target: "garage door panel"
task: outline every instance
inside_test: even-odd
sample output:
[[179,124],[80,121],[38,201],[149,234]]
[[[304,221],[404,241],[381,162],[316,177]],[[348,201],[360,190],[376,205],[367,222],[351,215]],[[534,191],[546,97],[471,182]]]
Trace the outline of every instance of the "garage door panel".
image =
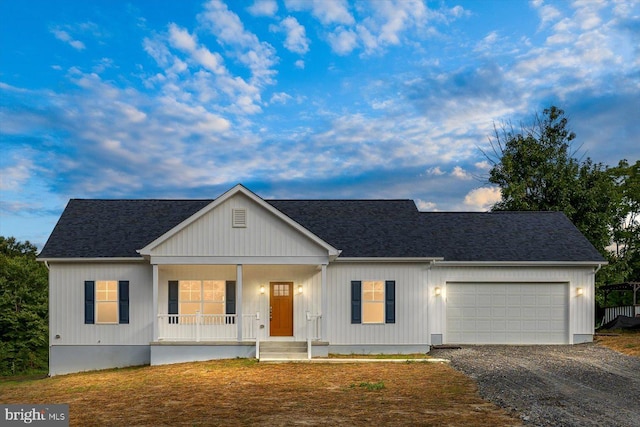
[[564,344],[568,342],[568,285],[560,283],[555,284],[456,283],[447,285],[447,321],[446,342],[462,344]]
[[493,306],[491,310],[491,316],[494,318],[504,318],[506,315],[506,307],[497,307]]
[[519,295],[508,295],[506,301],[507,305],[515,305],[520,306],[522,303],[522,297]]
[[478,307],[476,310],[476,316],[479,318],[490,318],[491,316],[491,308],[489,307]]
[[506,308],[506,316],[509,318],[523,318],[524,316],[523,310],[511,304],[510,306]]
[[477,295],[477,298],[474,299],[473,296],[470,300],[472,305],[476,305],[490,307],[492,304],[492,296],[489,294],[485,295]]

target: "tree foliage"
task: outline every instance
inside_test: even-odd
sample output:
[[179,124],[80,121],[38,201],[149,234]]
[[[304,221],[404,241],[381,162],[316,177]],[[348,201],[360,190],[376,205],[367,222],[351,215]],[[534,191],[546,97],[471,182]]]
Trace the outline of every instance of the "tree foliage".
[[13,238],[0,237],[0,375],[13,375],[21,373],[46,370],[48,363],[48,274],[45,266],[36,261],[37,248],[29,242],[22,243]]
[[[594,163],[589,157],[581,161],[572,147],[577,135],[568,128],[568,120],[562,109],[552,106],[535,116],[532,125],[526,126],[522,125],[517,132],[511,123],[505,123],[499,128],[494,125],[494,134],[490,141],[490,151],[484,153],[492,165],[488,180],[501,188],[502,199],[493,206],[493,210],[518,210],[562,211],[600,252],[609,260],[611,265],[600,276],[610,282],[615,276],[615,281],[639,280],[640,268],[638,256],[640,234],[638,226],[640,201],[639,172],[640,161],[631,166],[623,159],[615,169],[599,163]],[[611,251],[612,243],[616,249]]]
[[627,281],[640,281],[640,160],[633,164],[629,164],[627,160],[621,160],[617,167],[611,168],[611,175],[616,183],[617,193],[613,221],[611,225],[612,233],[612,244],[608,257],[610,264],[605,270],[607,283],[617,283]]

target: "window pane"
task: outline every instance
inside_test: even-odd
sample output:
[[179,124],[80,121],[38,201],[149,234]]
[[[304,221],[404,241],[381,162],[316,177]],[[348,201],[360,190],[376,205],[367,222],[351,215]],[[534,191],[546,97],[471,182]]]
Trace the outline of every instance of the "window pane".
[[208,280],[203,282],[204,296],[204,301],[211,301],[224,302],[226,285],[225,281],[219,280]]
[[179,310],[180,314],[195,314],[196,312],[201,310],[201,306],[200,302],[182,302],[181,301]]
[[363,323],[384,323],[384,304],[376,302],[364,302],[362,308],[362,319]]
[[363,301],[375,301],[384,302],[384,283],[381,281],[366,281],[362,283],[363,291]]
[[203,306],[204,309],[203,314],[225,314],[224,305],[223,303],[204,303]]
[[118,306],[117,302],[96,302],[96,323],[118,323]]
[[289,296],[290,288],[291,287],[287,284],[274,284],[273,287],[273,295],[276,296]]
[[200,301],[201,297],[201,281],[179,281],[179,299],[182,301]]
[[117,281],[96,281],[96,301],[117,301]]

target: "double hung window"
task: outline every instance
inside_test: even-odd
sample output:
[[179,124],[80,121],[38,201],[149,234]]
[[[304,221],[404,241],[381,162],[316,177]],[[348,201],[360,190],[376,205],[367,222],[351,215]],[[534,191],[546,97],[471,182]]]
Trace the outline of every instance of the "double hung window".
[[384,281],[351,281],[351,324],[386,324],[395,323],[395,281],[391,280]]

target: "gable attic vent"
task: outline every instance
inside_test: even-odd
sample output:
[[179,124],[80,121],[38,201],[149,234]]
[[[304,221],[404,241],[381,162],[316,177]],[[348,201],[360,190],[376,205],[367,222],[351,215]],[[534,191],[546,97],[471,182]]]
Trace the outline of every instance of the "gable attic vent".
[[232,227],[237,228],[244,228],[247,226],[246,219],[246,209],[242,208],[234,208],[236,209],[232,209]]

